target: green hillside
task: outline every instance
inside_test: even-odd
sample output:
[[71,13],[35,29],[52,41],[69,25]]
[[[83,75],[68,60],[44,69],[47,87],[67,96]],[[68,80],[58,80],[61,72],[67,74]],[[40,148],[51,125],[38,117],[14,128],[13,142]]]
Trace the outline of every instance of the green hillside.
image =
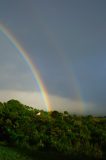
[[106,153],[106,117],[81,116],[71,115],[66,111],[63,113],[57,112],[59,111],[46,112],[42,110],[38,110],[22,104],[15,100],[11,100],[6,103],[0,103],[0,147],[0,160],[19,160],[29,159],[25,157],[30,157],[30,159],[36,160],[51,159],[49,160],[64,159],[105,159]]

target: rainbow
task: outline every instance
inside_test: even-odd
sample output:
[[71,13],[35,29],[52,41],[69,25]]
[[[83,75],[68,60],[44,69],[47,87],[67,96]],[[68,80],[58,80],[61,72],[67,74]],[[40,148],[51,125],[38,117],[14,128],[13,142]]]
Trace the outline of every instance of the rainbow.
[[26,50],[22,47],[14,36],[10,31],[10,30],[6,28],[3,24],[0,23],[0,30],[8,39],[12,44],[18,51],[21,55],[28,65],[34,77],[34,78],[36,81],[38,85],[44,101],[45,105],[47,108],[48,113],[50,110],[51,112],[51,106],[47,90],[43,82],[40,74],[37,68],[33,63]]

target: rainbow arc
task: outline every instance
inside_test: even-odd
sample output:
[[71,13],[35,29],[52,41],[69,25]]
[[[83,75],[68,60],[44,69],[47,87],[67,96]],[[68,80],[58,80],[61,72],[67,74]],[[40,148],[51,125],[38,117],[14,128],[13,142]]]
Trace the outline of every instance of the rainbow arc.
[[51,111],[51,107],[50,100],[48,94],[48,92],[45,86],[39,71],[36,65],[34,64],[33,63],[27,52],[21,45],[14,36],[9,29],[8,29],[2,24],[0,24],[0,30],[8,39],[18,52],[20,55],[21,53],[21,55],[28,65],[34,77],[34,78],[36,81],[38,85],[42,96],[46,107],[48,112]]

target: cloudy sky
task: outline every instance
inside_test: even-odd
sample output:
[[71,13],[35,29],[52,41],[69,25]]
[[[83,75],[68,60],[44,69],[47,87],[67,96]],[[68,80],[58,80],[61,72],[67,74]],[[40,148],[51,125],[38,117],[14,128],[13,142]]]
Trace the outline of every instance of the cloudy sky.
[[[27,52],[33,64],[37,66],[45,86],[47,89],[52,108],[52,109],[65,110],[76,113],[81,113],[106,115],[106,1],[104,0],[68,0],[0,0],[0,23],[10,30],[19,43]],[[33,76],[29,66],[18,51],[8,39],[6,35],[0,30],[0,101],[5,101],[12,98],[17,99],[28,105],[37,106],[45,110],[46,106],[43,102],[39,87]]]

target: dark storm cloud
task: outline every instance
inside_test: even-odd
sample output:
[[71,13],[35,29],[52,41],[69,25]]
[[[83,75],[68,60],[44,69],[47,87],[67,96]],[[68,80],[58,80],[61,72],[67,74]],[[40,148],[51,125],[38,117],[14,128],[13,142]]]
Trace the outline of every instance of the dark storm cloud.
[[79,86],[81,91],[81,95],[86,102],[90,101],[95,103],[101,106],[105,109],[106,101],[105,97],[106,95],[106,72],[105,74],[106,68],[106,1],[104,0],[98,1],[100,0],[79,0],[81,1],[75,0],[44,0],[46,1],[40,0],[17,0],[0,0],[0,19],[14,34],[20,43],[27,51],[32,59],[33,63],[37,65],[39,70],[50,93],[51,93],[63,96],[63,97],[74,98],[78,92],[75,86]]

